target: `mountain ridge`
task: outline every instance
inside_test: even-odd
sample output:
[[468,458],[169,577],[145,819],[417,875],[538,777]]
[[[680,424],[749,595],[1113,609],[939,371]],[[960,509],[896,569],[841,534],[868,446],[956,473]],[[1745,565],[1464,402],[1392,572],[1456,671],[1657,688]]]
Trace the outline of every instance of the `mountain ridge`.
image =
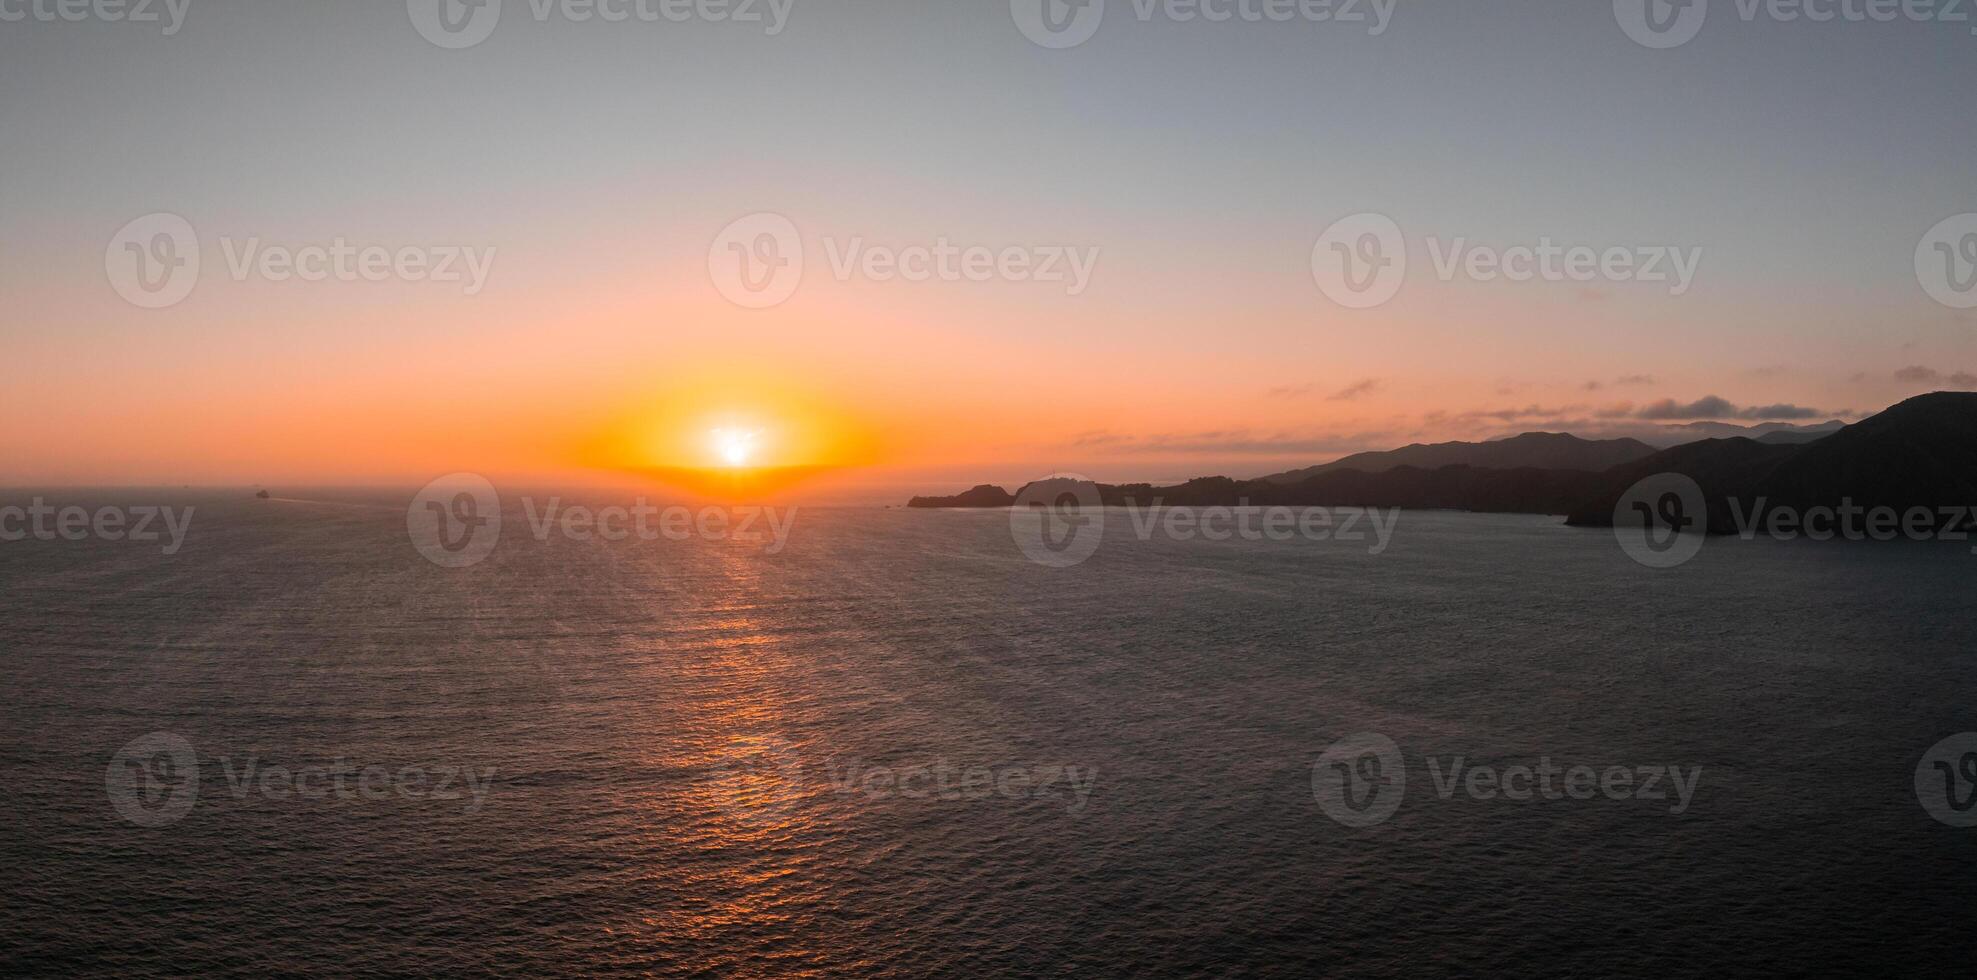
[[1362,452],[1328,463],[1267,475],[1259,479],[1277,483],[1296,483],[1322,473],[1345,469],[1377,473],[1403,465],[1424,469],[1435,469],[1455,464],[1500,469],[1563,469],[1599,472],[1655,453],[1655,447],[1634,438],[1592,440],[1565,433],[1529,432],[1505,439],[1480,442],[1457,441],[1429,444],[1417,443],[1391,450]]
[[1849,506],[1905,510],[1977,505],[1977,392],[1936,392],[1913,397],[1817,441],[1795,444],[1766,443],[1746,438],[1701,441],[1670,449],[1603,474],[1601,489],[1568,515],[1568,525],[1609,527],[1614,519],[1613,509],[1635,481],[1660,472],[1678,473],[1695,480],[1702,491],[1706,513],[1702,523],[1711,533],[1732,533],[1740,524],[1732,505],[1740,507],[1745,517],[1786,509],[1798,511]]
[[[1446,443],[1357,456],[1300,471],[1311,475],[1287,482],[1282,474],[1250,480],[1202,476],[1173,486],[1088,484],[1103,504],[1146,506],[1367,506],[1564,515],[1569,526],[1611,526],[1619,502],[1639,481],[1662,472],[1687,476],[1701,488],[1705,513],[1698,521],[1710,533],[1731,533],[1738,525],[1733,504],[1765,511],[1843,506],[1948,511],[1977,503],[1977,392],[1937,392],[1913,397],[1880,413],[1811,441],[1771,440],[1741,436],[1700,440],[1657,451],[1636,440],[1589,440],[1542,432],[1496,457],[1557,450],[1580,459],[1591,453],[1644,454],[1601,470],[1537,467],[1488,467],[1462,463],[1422,467],[1402,462],[1370,470],[1341,465],[1356,459],[1378,465],[1394,461],[1394,453],[1431,450],[1461,454],[1490,443]],[[914,497],[909,507],[1009,507],[1020,497],[986,483],[956,497]],[[1025,486],[1031,497],[1077,489],[1078,485],[1062,477]]]

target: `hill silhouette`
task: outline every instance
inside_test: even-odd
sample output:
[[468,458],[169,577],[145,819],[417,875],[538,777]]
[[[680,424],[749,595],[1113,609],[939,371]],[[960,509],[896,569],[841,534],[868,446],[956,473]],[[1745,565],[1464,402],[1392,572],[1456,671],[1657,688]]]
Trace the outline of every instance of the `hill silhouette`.
[[1262,477],[1267,481],[1287,484],[1300,482],[1320,474],[1344,469],[1378,473],[1404,466],[1428,470],[1454,465],[1499,469],[1555,469],[1597,472],[1654,454],[1656,448],[1633,438],[1589,440],[1562,433],[1530,432],[1506,439],[1483,442],[1450,442],[1434,444],[1414,444],[1394,450],[1358,453],[1333,462]]
[[1916,507],[1932,509],[1977,505],[1977,393],[1938,392],[1917,396],[1817,441],[1801,444],[1771,444],[1743,438],[1707,440],[1670,449],[1605,473],[1599,490],[1572,511],[1567,523],[1582,526],[1610,526],[1615,505],[1636,481],[1657,473],[1679,473],[1693,478],[1702,489],[1707,510],[1706,528],[1713,533],[1733,533],[1737,527],[1732,501],[1747,515],[1789,507],[1801,512],[1814,507],[1887,507],[1902,513]]
[[[1786,508],[1840,507],[1930,509],[1934,520],[1969,522],[1942,511],[1977,504],[1977,393],[1939,392],[1911,398],[1881,413],[1810,442],[1774,441],[1745,437],[1707,439],[1656,452],[1635,440],[1583,440],[1567,435],[1532,433],[1498,443],[1448,443],[1357,455],[1334,463],[1253,480],[1205,477],[1170,486],[1094,484],[1100,500],[1108,506],[1358,506],[1564,515],[1573,526],[1611,526],[1616,506],[1635,483],[1655,474],[1678,473],[1694,479],[1705,498],[1704,528],[1717,534],[1736,531],[1733,501],[1745,515]],[[1415,465],[1395,459],[1435,459],[1466,456],[1494,459],[1537,458],[1583,462],[1609,455],[1627,458],[1600,470],[1558,466]],[[1018,498],[999,487],[984,484],[954,497],[915,497],[911,507],[1008,507]],[[1070,480],[1057,478],[1025,487],[1037,500],[1076,487]]]
[[955,496],[914,496],[907,505],[913,508],[991,508],[1012,506],[1016,498],[1000,487],[984,483]]
[[1450,509],[1482,512],[1563,514],[1598,486],[1599,474],[1584,471],[1529,468],[1501,469],[1457,465],[1426,469],[1405,465],[1378,472],[1343,470],[1325,472],[1294,483],[1278,483],[1268,479],[1238,481],[1220,477],[1197,479],[1178,486],[1158,487],[1144,484],[1099,487],[1106,505],[1225,506],[1248,505],[1265,506],[1401,507],[1415,509]]
[[1814,441],[1831,434],[1846,426],[1845,422],[1835,419],[1821,423],[1804,425],[1784,422],[1767,422],[1749,426],[1718,421],[1698,421],[1660,427],[1658,432],[1647,440],[1656,447],[1665,449],[1707,439],[1747,438],[1766,443],[1801,443]]

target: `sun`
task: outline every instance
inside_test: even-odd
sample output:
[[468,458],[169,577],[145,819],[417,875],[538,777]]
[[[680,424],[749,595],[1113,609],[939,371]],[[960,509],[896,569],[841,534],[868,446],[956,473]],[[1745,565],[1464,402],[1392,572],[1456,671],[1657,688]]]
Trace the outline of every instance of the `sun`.
[[720,460],[727,466],[733,468],[745,467],[750,463],[755,450],[756,432],[736,429],[716,429],[711,434],[711,441]]

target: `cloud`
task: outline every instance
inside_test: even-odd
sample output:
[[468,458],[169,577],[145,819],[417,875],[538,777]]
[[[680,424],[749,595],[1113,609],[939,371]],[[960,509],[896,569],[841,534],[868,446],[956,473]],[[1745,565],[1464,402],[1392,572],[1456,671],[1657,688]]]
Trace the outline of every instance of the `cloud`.
[[1818,409],[1786,403],[1741,408],[1719,396],[1711,395],[1690,403],[1680,403],[1668,398],[1644,406],[1632,417],[1643,420],[1666,421],[1736,419],[1753,420],[1785,420],[1818,418],[1823,414]]
[[[1654,376],[1645,374],[1634,374],[1619,376],[1610,383],[1612,387],[1650,386],[1656,384],[1657,380]],[[1587,382],[1582,386],[1582,390],[1591,391],[1598,391],[1608,385],[1596,380]]]
[[1391,448],[1392,433],[1381,432],[1305,434],[1293,433],[1259,433],[1248,430],[1231,429],[1181,433],[1157,433],[1140,436],[1130,436],[1108,432],[1088,432],[1075,436],[1068,445],[1072,448],[1112,454],[1224,454],[1232,456],[1335,455],[1366,450]]
[[1368,378],[1354,383],[1329,396],[1327,400],[1332,401],[1351,401],[1362,395],[1375,391],[1379,385],[1378,379]]
[[1092,431],[1077,434],[1073,437],[1068,445],[1079,448],[1103,448],[1118,445],[1129,441],[1127,437],[1118,434],[1102,431]]
[[1947,381],[1951,384],[1966,387],[1977,385],[1977,376],[1967,371],[1958,371],[1946,376],[1934,369],[1924,366],[1910,366],[1896,371],[1894,376],[1897,381],[1908,383],[1925,383],[1932,384]]
[[[1350,401],[1379,388],[1380,380],[1373,378],[1367,378],[1354,383],[1325,397],[1330,401]],[[1269,390],[1268,394],[1272,397],[1287,398],[1298,398],[1313,394],[1319,390],[1317,384],[1307,384],[1279,386]]]
[[1735,405],[1717,396],[1711,395],[1690,403],[1679,403],[1671,399],[1664,399],[1649,404],[1638,411],[1634,417],[1645,420],[1668,420],[1717,419],[1736,416],[1738,411]]
[[1755,420],[1794,420],[1818,418],[1823,414],[1816,409],[1787,404],[1774,405],[1748,408],[1739,413],[1739,418]]
[[1552,419],[1569,416],[1586,411],[1583,405],[1571,405],[1550,407],[1532,404],[1522,407],[1514,407],[1491,410],[1475,410],[1463,412],[1454,417],[1459,421],[1491,420],[1505,422],[1514,422],[1532,419]]

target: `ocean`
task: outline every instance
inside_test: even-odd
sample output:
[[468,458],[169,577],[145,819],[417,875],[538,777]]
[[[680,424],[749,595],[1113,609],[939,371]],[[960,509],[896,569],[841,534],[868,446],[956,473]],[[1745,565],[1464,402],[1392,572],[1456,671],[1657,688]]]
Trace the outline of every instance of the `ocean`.
[[180,544],[93,535],[0,541],[3,610],[0,970],[13,975],[473,974],[719,976],[1277,976],[1866,974],[1968,976],[1977,870],[1977,726],[1977,560],[1966,543],[1712,540],[1679,568],[1651,568],[1628,557],[1611,531],[1567,528],[1556,518],[1404,511],[1386,540],[1147,534],[1112,511],[1089,559],[1060,568],[1026,558],[1005,511],[800,508],[775,543],[722,530],[612,540],[553,527],[509,499],[492,550],[460,568],[429,561],[408,530],[406,495],[46,490],[51,505],[193,507]]

